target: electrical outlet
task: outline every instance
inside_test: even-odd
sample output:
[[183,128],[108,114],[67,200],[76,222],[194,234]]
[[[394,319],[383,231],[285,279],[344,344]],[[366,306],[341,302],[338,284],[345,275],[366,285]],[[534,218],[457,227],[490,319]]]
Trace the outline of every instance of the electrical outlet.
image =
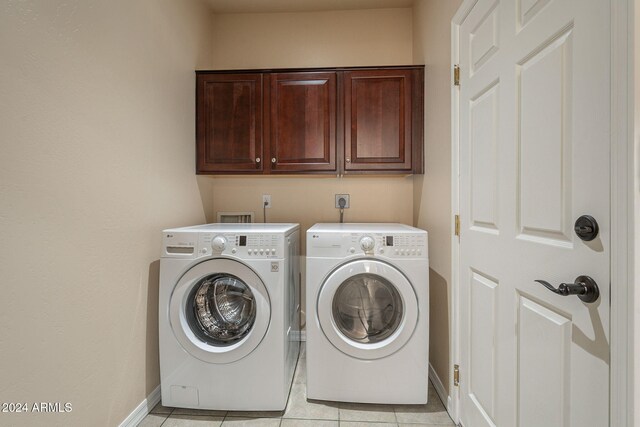
[[266,202],[266,208],[271,208],[272,206],[271,199],[271,195],[264,195],[262,196],[263,204],[264,206]]
[[350,206],[350,198],[349,194],[336,194],[335,197],[335,207],[339,209],[340,207],[340,199],[344,199],[346,203],[345,204],[344,208],[349,208]]

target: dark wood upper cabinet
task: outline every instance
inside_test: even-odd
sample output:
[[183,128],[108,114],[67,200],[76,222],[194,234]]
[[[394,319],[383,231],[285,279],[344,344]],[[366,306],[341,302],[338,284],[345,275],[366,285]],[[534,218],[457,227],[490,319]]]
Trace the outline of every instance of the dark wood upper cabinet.
[[265,137],[268,138],[269,166],[271,173],[312,172],[337,172],[336,153],[337,89],[337,73],[312,72],[312,73],[273,73],[265,77],[265,86],[269,86],[265,93],[265,97],[268,101],[269,120],[265,120]]
[[415,106],[420,109],[419,116],[414,111],[414,104],[422,104],[414,101],[416,96],[422,99],[422,87],[420,75],[415,75],[422,70],[408,69],[395,69],[391,70],[367,70],[345,71],[344,78],[345,126],[344,167],[345,172],[360,171],[404,171],[410,173],[421,169],[422,108]]
[[424,66],[393,66],[309,69],[217,71],[198,71],[196,89],[197,174],[262,174],[315,173],[338,174],[423,173]]
[[196,84],[196,104],[197,173],[263,173],[263,162],[262,97],[262,73],[248,74],[198,74]]

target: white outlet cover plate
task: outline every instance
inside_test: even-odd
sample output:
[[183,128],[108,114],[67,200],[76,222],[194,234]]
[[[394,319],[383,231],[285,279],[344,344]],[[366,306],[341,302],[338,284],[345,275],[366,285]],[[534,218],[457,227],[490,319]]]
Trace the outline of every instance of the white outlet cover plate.
[[345,209],[350,207],[350,198],[349,194],[336,194],[335,197],[335,207],[339,209],[340,208],[339,201],[340,198],[345,198],[346,202]]

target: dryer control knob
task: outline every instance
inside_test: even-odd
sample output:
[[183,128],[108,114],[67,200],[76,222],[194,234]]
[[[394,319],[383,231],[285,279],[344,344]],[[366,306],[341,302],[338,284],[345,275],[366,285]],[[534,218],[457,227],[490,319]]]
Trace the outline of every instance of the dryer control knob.
[[372,251],[374,249],[375,243],[374,239],[369,236],[365,236],[360,239],[360,245],[362,249],[366,252]]
[[217,251],[222,251],[225,249],[227,241],[225,237],[221,236],[216,236],[212,241],[212,248]]

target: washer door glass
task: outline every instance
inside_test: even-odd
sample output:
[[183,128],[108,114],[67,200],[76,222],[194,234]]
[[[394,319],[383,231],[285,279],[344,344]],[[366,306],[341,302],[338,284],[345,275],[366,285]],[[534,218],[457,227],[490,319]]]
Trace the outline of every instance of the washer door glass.
[[248,285],[239,278],[229,274],[213,274],[204,277],[196,283],[187,301],[186,312],[189,324],[195,335],[206,343],[217,346],[226,346],[231,345],[245,337],[250,331],[256,321],[256,303],[255,298]]
[[403,317],[403,306],[402,299],[395,286],[386,279],[380,276],[368,273],[363,273],[349,278],[340,285],[335,293],[332,305],[332,313],[336,326],[345,336],[359,343],[376,343],[384,340],[393,334],[398,328]]
[[207,363],[231,363],[241,359],[256,349],[266,334],[270,323],[271,312],[269,296],[265,284],[253,269],[241,262],[222,258],[213,258],[191,265],[178,280],[170,297],[169,306],[169,320],[174,335],[185,351]]

